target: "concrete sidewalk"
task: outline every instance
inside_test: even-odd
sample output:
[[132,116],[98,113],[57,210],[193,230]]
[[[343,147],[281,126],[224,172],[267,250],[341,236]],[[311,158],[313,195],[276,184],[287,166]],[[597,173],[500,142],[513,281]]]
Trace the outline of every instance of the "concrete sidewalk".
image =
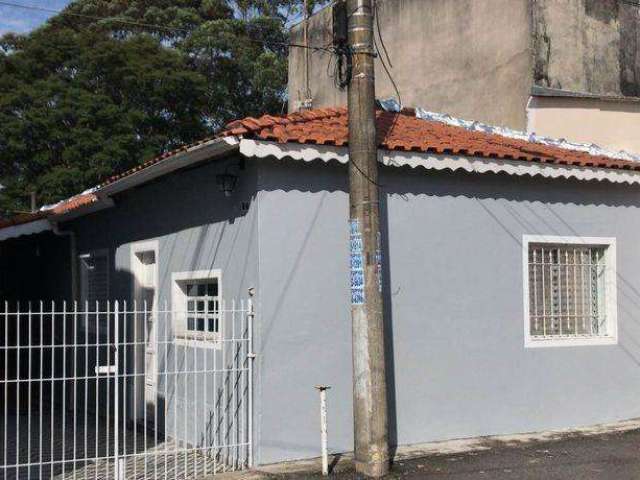
[[[450,455],[440,455],[397,462],[389,479],[412,479],[465,480],[480,479],[503,480],[572,480],[576,479],[585,480],[640,480],[640,430],[623,433],[607,434],[595,437],[586,437],[541,443],[535,445],[500,447],[489,450]],[[306,474],[293,474],[271,477],[281,479],[319,479],[323,477]],[[336,479],[352,479],[356,476],[350,470],[331,476]]]
[[[509,480],[519,479],[570,480],[576,479],[587,480],[640,480],[640,423],[633,421],[581,430],[503,437],[490,437],[470,440],[436,443],[399,450],[390,479],[402,479],[467,480],[476,479]],[[281,480],[322,479],[317,473],[320,467],[318,461],[310,461],[268,466],[254,472],[236,473],[230,480]],[[336,459],[336,467],[330,478],[347,480],[356,478],[352,468],[350,454]]]

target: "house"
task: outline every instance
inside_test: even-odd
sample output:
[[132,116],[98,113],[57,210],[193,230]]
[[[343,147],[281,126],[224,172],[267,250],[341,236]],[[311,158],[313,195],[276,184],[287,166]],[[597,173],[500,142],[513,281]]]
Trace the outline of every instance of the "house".
[[[348,248],[347,112],[340,107],[234,122],[216,137],[159,157],[54,207],[2,225],[0,246],[6,296],[23,302],[22,317],[4,313],[5,322],[23,318],[21,344],[31,345],[24,335],[25,301],[79,299],[108,307],[86,308],[88,341],[52,345],[71,356],[75,344],[85,349],[86,373],[102,366],[100,352],[92,358],[93,347],[119,347],[119,355],[139,359],[144,367],[111,369],[111,388],[119,387],[123,433],[131,415],[144,415],[151,403],[151,434],[174,442],[170,455],[196,450],[206,456],[221,449],[233,451],[239,467],[318,456],[317,384],[332,385],[329,397],[330,448],[337,453],[352,450],[351,335]],[[640,417],[637,393],[640,389],[640,248],[640,163],[559,142],[527,140],[527,136],[458,121],[429,120],[423,111],[405,110],[400,113],[377,110],[382,210],[383,272],[391,441],[394,445],[592,425]],[[210,426],[219,424],[220,403],[246,412],[224,424],[233,437],[225,442]],[[242,324],[232,336],[220,326],[232,312]],[[231,368],[220,343],[234,338]],[[101,337],[98,330],[118,326],[121,335]],[[74,323],[73,309],[68,302],[63,318]],[[30,308],[28,319],[42,320],[38,307]],[[94,398],[79,396],[79,413]],[[46,383],[47,375],[35,371],[35,383]],[[228,308],[232,298],[252,303]],[[144,383],[144,388],[131,386],[131,375]],[[146,342],[159,334],[160,348]],[[104,401],[102,409],[115,408],[118,402]],[[87,389],[101,389],[93,376]],[[13,363],[4,378],[13,378]],[[139,307],[145,300],[155,308]],[[216,399],[205,397],[212,388]]]
[[[640,126],[640,76],[637,32],[640,20],[637,2],[612,0],[484,0],[462,1],[436,0],[377,0],[376,41],[380,54],[376,60],[376,89],[381,99],[397,95],[391,76],[405,105],[423,107],[463,118],[578,142],[592,142],[612,149],[640,153],[640,141],[635,133]],[[292,48],[289,59],[289,111],[296,111],[306,105],[318,108],[346,105],[346,92],[336,87],[334,55],[327,51]],[[332,45],[333,9],[331,5],[291,29],[291,43],[303,45],[307,37],[312,47]]]

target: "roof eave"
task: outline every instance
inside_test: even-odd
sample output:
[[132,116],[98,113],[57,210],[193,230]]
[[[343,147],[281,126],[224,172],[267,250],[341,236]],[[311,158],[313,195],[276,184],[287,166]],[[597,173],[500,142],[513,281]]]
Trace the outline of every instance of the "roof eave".
[[47,217],[42,219],[33,221],[0,229],[0,241],[2,241],[23,236],[37,234],[52,230],[53,228]]
[[[504,173],[515,176],[573,179],[583,181],[606,181],[616,184],[640,184],[640,171],[567,165],[464,155],[398,151],[378,149],[379,162],[385,165],[398,167],[407,166],[414,168],[420,167],[431,170],[465,171],[469,173]],[[349,157],[347,147],[326,146],[322,145],[289,143],[285,144],[272,142],[243,139],[240,146],[241,153],[247,157],[301,160],[308,162],[319,160],[324,162],[335,161],[346,165]]]
[[569,98],[599,100],[609,102],[632,103],[640,103],[640,97],[606,94],[596,94],[587,92],[567,90],[534,85],[531,90],[531,96],[536,97]]
[[53,223],[62,223],[73,220],[80,217],[107,209],[111,208],[116,205],[112,198],[104,197],[105,198],[100,198],[96,201],[90,204],[76,208],[67,212],[60,214],[56,214],[49,217],[49,221]]
[[108,197],[143,184],[170,173],[206,161],[211,160],[225,156],[239,150],[239,141],[234,135],[221,138],[217,138],[189,148],[175,155],[170,156],[152,165],[97,189],[94,193],[101,199]]
[[0,241],[25,235],[35,234],[53,230],[54,225],[76,219],[114,206],[113,195],[138,186],[175,171],[195,165],[201,162],[223,157],[239,150],[239,139],[234,136],[226,136],[195,145],[145,168],[92,191],[98,199],[91,203],[60,214],[47,212],[47,217],[0,229]]

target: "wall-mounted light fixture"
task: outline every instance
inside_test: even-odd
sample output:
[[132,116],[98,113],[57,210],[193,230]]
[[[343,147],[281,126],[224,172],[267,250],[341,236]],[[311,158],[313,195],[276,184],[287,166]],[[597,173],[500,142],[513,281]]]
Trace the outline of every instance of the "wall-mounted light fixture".
[[216,180],[219,187],[226,197],[230,197],[234,191],[236,187],[238,180],[238,176],[227,172],[216,175]]

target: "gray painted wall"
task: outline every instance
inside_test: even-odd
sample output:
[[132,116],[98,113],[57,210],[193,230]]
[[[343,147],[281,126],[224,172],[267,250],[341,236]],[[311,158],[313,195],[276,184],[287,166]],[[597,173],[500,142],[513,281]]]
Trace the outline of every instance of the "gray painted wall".
[[[230,158],[171,175],[116,197],[116,207],[80,219],[64,227],[75,230],[78,240],[78,251],[80,255],[99,249],[108,249],[110,257],[110,299],[131,301],[133,285],[131,258],[132,244],[158,240],[158,297],[160,309],[171,308],[172,273],[177,272],[222,270],[222,292],[229,310],[233,299],[247,301],[249,287],[257,287],[258,258],[257,211],[253,202],[246,214],[241,213],[241,201],[252,202],[256,189],[256,169],[251,165],[241,173],[238,187],[231,197],[225,197],[216,184],[215,174],[225,172],[230,164],[238,164],[238,158]],[[203,406],[205,378],[203,374],[169,375],[161,373],[158,386],[160,413],[165,407],[168,413],[165,419],[168,434],[192,442],[196,445],[207,446],[206,438],[213,442],[215,426],[210,423],[211,407],[206,412]],[[206,370],[222,369],[222,354],[229,360],[232,354],[230,341],[224,351],[185,347],[172,344],[158,347],[158,367],[160,372],[190,372]],[[213,404],[216,393],[220,393],[228,374],[207,374],[208,401]],[[136,357],[131,346],[126,352],[127,371],[132,372],[134,357],[138,363],[138,388],[143,386],[144,371],[140,364],[144,357],[141,346]],[[166,324],[167,316],[160,313],[157,317],[157,326],[160,342],[172,339],[173,326]],[[128,332],[130,342],[134,340],[132,323],[137,321],[139,325],[136,341],[142,344],[143,318],[130,315],[122,327]],[[127,387],[129,399],[126,416],[133,417],[133,383],[129,377]],[[229,339],[232,333],[230,320],[226,325],[225,338]],[[236,318],[236,338],[240,333],[240,314]],[[217,392],[213,393],[214,377]]]
[[[620,185],[427,171],[404,168],[382,168],[384,238],[388,253],[384,261],[386,312],[389,396],[392,444],[405,444],[482,435],[536,431],[640,417],[636,393],[640,387],[640,252],[636,248],[640,222],[640,188]],[[224,161],[173,175],[119,197],[116,209],[100,212],[66,226],[78,229],[80,251],[107,247],[114,257],[111,297],[124,298],[131,296],[130,245],[139,241],[159,239],[160,297],[168,297],[171,271],[222,268],[224,296],[244,297],[247,287],[257,287],[255,419],[258,463],[318,456],[318,396],[314,385],[331,384],[329,398],[330,446],[333,451],[352,450],[351,369],[351,335],[348,281],[348,202],[345,166],[262,160],[248,163],[236,195],[225,199],[215,187],[215,174],[225,169]],[[522,234],[609,236],[617,237],[619,344],[615,346],[527,349],[523,348]],[[192,411],[195,398],[189,387],[177,396],[178,412]],[[191,434],[198,435],[208,428],[200,416],[186,417]],[[254,199],[246,216],[239,215],[239,201]]]
[[[384,267],[387,297],[387,327],[392,443],[403,444],[484,435],[537,431],[626,419],[640,416],[637,392],[640,387],[640,254],[637,244],[640,221],[640,191],[638,187],[559,180],[524,179],[492,174],[479,175],[443,173],[407,168],[384,168],[381,173],[388,252]],[[348,260],[346,170],[344,166],[290,163],[285,166],[264,162],[260,170],[260,283],[262,291],[259,359],[261,368],[260,417],[260,461],[264,463],[318,455],[318,397],[313,387],[320,382],[334,386],[329,394],[330,447],[334,452],[352,449],[350,314],[348,291]],[[527,234],[617,237],[619,345],[613,346],[524,349],[522,235]]]
[[159,300],[171,302],[171,276],[172,272],[223,269],[223,293],[226,298],[246,298],[248,288],[254,286],[257,279],[257,238],[255,208],[251,207],[245,215],[241,211],[241,201],[252,202],[255,192],[256,170],[250,166],[241,172],[237,189],[231,197],[225,197],[216,184],[216,174],[224,172],[228,165],[238,163],[238,158],[212,163],[175,174],[122,194],[115,199],[117,207],[78,219],[65,227],[77,232],[79,254],[98,249],[108,248],[113,259],[110,283],[112,298],[130,299],[132,292],[130,257],[132,244],[154,240],[159,242],[158,266],[159,270]]

